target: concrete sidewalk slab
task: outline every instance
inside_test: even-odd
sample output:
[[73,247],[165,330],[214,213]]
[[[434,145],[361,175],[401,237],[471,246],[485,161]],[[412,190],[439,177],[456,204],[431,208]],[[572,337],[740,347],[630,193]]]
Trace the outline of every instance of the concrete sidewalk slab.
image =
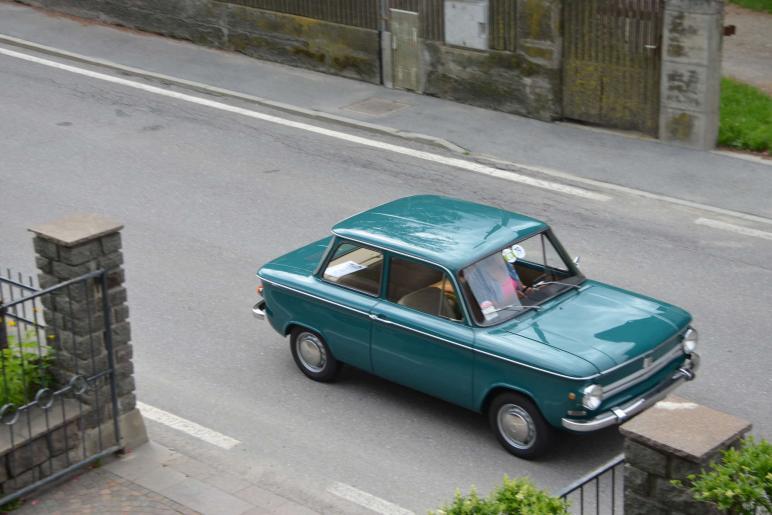
[[[547,123],[341,78],[256,60],[237,54],[200,47],[192,44],[46,14],[39,10],[0,1],[0,33],[109,61],[206,84],[359,121],[392,127],[400,131],[427,134],[455,143],[475,155],[493,156],[499,159],[717,207],[772,218],[772,167],[758,160],[737,159],[726,155],[674,147],[639,136],[583,128],[572,124]],[[406,108],[369,114],[365,110],[353,111],[348,107],[373,99],[382,104],[407,104]]]
[[253,483],[151,441],[137,450],[116,458],[102,467],[89,469],[52,489],[30,497],[17,512],[21,514],[44,513],[92,513],[96,514],[119,513],[231,515],[254,514],[282,514],[311,515],[319,513],[312,508],[270,490],[266,486]]

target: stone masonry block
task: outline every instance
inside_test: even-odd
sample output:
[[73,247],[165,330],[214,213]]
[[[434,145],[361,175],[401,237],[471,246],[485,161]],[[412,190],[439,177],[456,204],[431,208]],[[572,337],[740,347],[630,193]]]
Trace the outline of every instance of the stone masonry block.
[[53,275],[62,280],[74,279],[90,272],[96,271],[98,268],[96,262],[91,261],[78,265],[74,266],[58,261],[53,261],[52,268]]
[[108,297],[110,305],[115,307],[123,303],[127,302],[127,292],[125,287],[117,287],[108,290]]
[[669,510],[650,499],[636,495],[628,490],[627,486],[625,486],[624,499],[624,515],[669,515]]
[[127,378],[132,376],[134,372],[134,366],[132,361],[128,361],[115,366],[116,377],[120,380]]
[[666,477],[667,473],[667,457],[663,454],[651,448],[634,441],[626,439],[624,445],[625,460],[632,466],[645,472],[661,477]]
[[46,274],[51,274],[52,270],[52,260],[48,258],[38,255],[35,259],[37,268],[42,272]]
[[115,358],[115,363],[120,364],[131,360],[133,356],[133,346],[130,344],[126,344],[120,346],[114,350]]
[[38,273],[38,284],[41,289],[46,289],[54,286],[62,282],[56,277],[47,273]]
[[35,468],[26,471],[17,476],[10,479],[2,485],[4,493],[7,494],[15,492],[27,486],[28,486],[42,478],[39,470],[36,466]]
[[73,449],[78,445],[79,439],[78,427],[76,423],[72,423],[55,430],[48,434],[49,450],[54,457],[62,454],[66,451]]
[[631,465],[627,462],[624,467],[624,484],[626,489],[633,493],[643,496],[649,496],[651,493],[651,487],[648,473]]
[[110,254],[98,258],[98,264],[99,268],[106,270],[116,269],[124,263],[123,255],[121,251],[117,251]]
[[121,235],[120,233],[114,233],[103,237],[99,240],[100,242],[103,254],[110,254],[118,251],[122,248]]
[[127,413],[131,411],[136,408],[136,395],[133,393],[128,395],[123,396],[118,399],[119,409],[120,413]]
[[125,272],[121,267],[107,274],[107,285],[108,291],[114,288],[122,286],[125,281]]
[[698,474],[704,467],[701,465],[692,461],[683,459],[676,456],[671,456],[669,462],[669,472],[667,478],[682,480],[691,474]]
[[54,260],[59,260],[59,252],[58,254],[59,247],[53,242],[40,236],[36,236],[33,240],[33,246],[36,253],[42,257]]
[[113,325],[112,330],[112,338],[114,346],[125,343],[129,342],[131,339],[131,335],[130,322],[121,322]]
[[112,323],[120,323],[126,321],[129,317],[129,306],[124,304],[113,308],[112,311]]
[[42,463],[49,458],[48,444],[45,437],[36,439],[12,452],[8,456],[8,470],[13,478],[21,475],[25,472]]
[[657,478],[654,485],[654,492],[652,497],[656,498],[659,502],[665,505],[670,509],[685,513],[698,513],[702,515],[719,515],[720,511],[716,509],[714,505],[697,501],[693,497],[693,496],[687,489],[672,485],[668,479]]
[[98,241],[89,241],[70,247],[61,246],[59,250],[60,261],[68,265],[75,266],[83,264],[96,259],[102,256],[101,246]]
[[117,386],[117,392],[118,396],[122,397],[130,394],[135,391],[136,387],[134,376],[130,375],[131,376],[124,377],[119,380]]

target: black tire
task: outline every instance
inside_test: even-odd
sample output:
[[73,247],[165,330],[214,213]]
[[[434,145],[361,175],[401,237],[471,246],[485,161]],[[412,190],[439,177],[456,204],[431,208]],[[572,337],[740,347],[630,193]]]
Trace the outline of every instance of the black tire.
[[504,392],[495,397],[489,406],[488,413],[489,422],[494,433],[501,444],[508,452],[522,459],[535,459],[543,455],[548,451],[553,440],[555,431],[546,421],[539,410],[530,399],[520,394],[512,392]]
[[336,360],[325,341],[319,334],[304,328],[296,327],[291,331],[290,346],[292,355],[295,362],[301,372],[311,379],[321,382],[330,382],[336,378],[341,368],[341,363]]

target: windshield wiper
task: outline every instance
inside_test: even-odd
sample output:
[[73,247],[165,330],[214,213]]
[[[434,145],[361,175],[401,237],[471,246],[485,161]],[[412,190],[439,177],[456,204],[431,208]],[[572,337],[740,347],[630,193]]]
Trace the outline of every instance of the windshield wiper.
[[581,286],[562,282],[558,281],[540,281],[536,283],[530,288],[539,288],[543,286],[551,284],[555,284],[567,286],[579,290],[581,289]]
[[511,309],[538,309],[536,310],[542,309],[542,306],[534,305],[525,305],[514,304],[498,308],[492,311],[494,313]]

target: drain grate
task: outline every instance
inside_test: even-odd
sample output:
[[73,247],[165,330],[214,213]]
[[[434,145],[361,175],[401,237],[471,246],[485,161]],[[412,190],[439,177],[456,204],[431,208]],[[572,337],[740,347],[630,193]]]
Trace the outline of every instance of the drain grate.
[[411,106],[408,104],[396,101],[378,98],[371,98],[358,102],[354,103],[344,107],[347,110],[374,116],[378,116],[388,114]]

